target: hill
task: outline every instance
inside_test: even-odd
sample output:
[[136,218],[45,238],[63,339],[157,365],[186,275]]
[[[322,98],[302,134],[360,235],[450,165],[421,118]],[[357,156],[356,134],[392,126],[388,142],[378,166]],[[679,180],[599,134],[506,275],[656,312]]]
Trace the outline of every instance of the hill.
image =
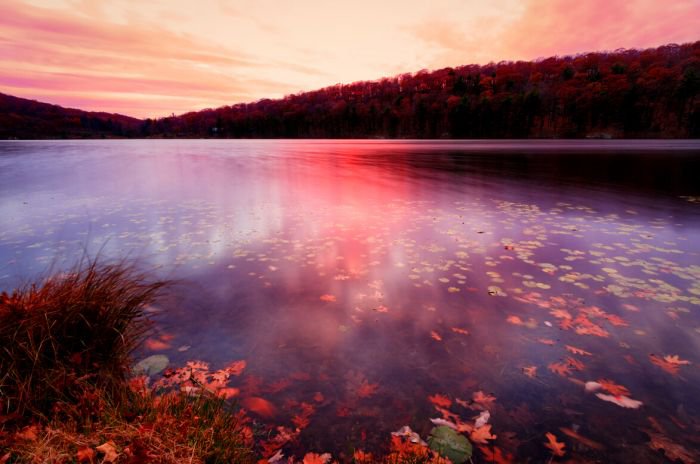
[[138,135],[138,131],[143,124],[141,120],[123,115],[100,112],[89,112],[12,96],[0,93],[0,138],[38,139],[49,138],[89,138],[112,137],[132,137]]
[[84,112],[0,95],[0,137],[12,136],[21,138],[126,136],[133,137],[306,138],[581,138],[585,137],[646,138],[677,138],[700,137],[700,42],[680,45],[673,44],[650,49],[591,53],[529,61],[491,63],[404,74],[379,80],[336,85],[275,100],[266,99],[157,119],[137,120],[126,116]]

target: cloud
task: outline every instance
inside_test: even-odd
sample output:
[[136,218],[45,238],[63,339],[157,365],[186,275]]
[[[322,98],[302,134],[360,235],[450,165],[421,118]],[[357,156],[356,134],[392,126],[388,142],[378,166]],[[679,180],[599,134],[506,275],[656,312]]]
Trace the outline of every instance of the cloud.
[[[94,19],[83,13],[32,6],[16,0],[4,0],[0,5],[0,85],[5,92],[20,95],[44,95],[53,103],[75,102],[75,96],[79,91],[86,97],[80,100],[90,104],[83,109],[111,111],[123,111],[136,116],[158,116],[163,106],[156,98],[143,98],[143,95],[158,96],[176,104],[166,112],[183,112],[201,108],[201,103],[218,106],[274,95],[281,95],[296,90],[287,83],[261,77],[271,75],[269,66],[286,67],[297,73],[321,73],[312,67],[294,63],[264,63],[252,55],[184,34],[175,33],[157,24],[134,21],[118,23]],[[133,106],[123,105],[128,100]]]
[[583,1],[561,0],[527,0],[522,15],[511,24],[500,40],[500,52],[514,58],[531,59],[536,57],[589,51],[652,47],[672,42],[680,43],[698,40],[700,33],[700,2],[696,0],[676,0],[669,2],[660,2],[653,0],[589,0]]
[[497,17],[482,17],[466,23],[453,18],[425,19],[405,29],[415,38],[433,47],[432,63],[457,65],[493,61],[525,59],[590,51],[652,47],[668,43],[681,43],[699,40],[700,32],[700,0],[677,0],[673,2],[660,2],[652,0],[523,0],[519,12]]

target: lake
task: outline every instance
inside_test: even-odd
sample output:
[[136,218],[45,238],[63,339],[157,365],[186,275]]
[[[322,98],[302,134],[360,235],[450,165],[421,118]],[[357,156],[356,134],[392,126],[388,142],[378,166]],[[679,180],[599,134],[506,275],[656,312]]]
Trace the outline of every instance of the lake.
[[0,290],[8,290],[35,277],[67,268],[84,255],[134,259],[157,276],[178,280],[175,286],[153,311],[156,331],[137,358],[163,353],[176,368],[196,359],[213,371],[242,359],[246,366],[228,382],[232,398],[248,409],[257,431],[279,437],[285,455],[303,456],[304,451],[327,452],[346,463],[355,449],[382,453],[395,431],[406,425],[426,439],[435,421],[464,429],[477,445],[474,462],[547,462],[552,456],[545,434],[552,433],[575,462],[694,462],[700,447],[700,141],[392,141],[115,140],[0,142]]

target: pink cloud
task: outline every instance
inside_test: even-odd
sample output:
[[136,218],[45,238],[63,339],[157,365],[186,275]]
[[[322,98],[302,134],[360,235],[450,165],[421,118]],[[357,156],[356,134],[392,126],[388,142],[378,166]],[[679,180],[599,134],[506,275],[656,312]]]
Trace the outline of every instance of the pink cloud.
[[700,2],[696,0],[677,0],[669,2],[650,0],[587,0],[583,1],[561,0],[527,0],[523,14],[510,25],[500,39],[500,52],[505,58],[520,59],[530,59],[538,57],[589,51],[652,47],[668,43],[683,43],[700,39]]
[[[158,25],[133,21],[124,24],[92,19],[72,11],[57,10],[32,6],[17,0],[4,0],[0,4],[0,91],[30,98],[46,97],[48,102],[62,104],[80,102],[85,110],[120,111],[134,116],[151,117],[200,109],[204,106],[219,106],[274,95],[281,95],[297,90],[282,82],[267,78],[270,66],[285,66],[285,63],[262,63],[252,55],[197,38],[173,32]],[[309,74],[317,72],[313,67],[291,62],[290,69]],[[172,106],[162,105],[166,99]]]

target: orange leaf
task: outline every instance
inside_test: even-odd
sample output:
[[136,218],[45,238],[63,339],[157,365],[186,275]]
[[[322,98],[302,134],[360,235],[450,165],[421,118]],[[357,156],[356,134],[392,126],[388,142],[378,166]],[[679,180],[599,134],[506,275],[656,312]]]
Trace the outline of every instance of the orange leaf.
[[115,462],[118,458],[118,454],[116,450],[116,444],[111,440],[101,445],[96,447],[97,451],[105,455],[105,456],[102,462],[105,463],[111,463]]
[[602,388],[614,396],[629,396],[630,394],[629,390],[625,387],[617,384],[611,380],[607,379],[599,379],[598,382]]
[[489,446],[479,446],[479,450],[483,453],[485,458],[488,463],[499,464],[512,464],[514,459],[512,454],[508,453],[504,454],[501,449],[497,447],[493,447],[493,451]]
[[360,385],[357,390],[357,395],[361,398],[366,398],[371,396],[375,394],[378,388],[378,384],[370,384],[365,378]]
[[548,431],[545,435],[548,441],[544,445],[551,451],[554,456],[561,457],[565,456],[565,444],[557,441],[556,436]]
[[559,375],[564,376],[571,374],[571,369],[568,364],[557,362],[559,363],[552,363],[548,365],[548,368],[553,372]]
[[315,453],[307,453],[303,459],[303,464],[325,464],[331,459],[331,455],[329,453],[325,453],[320,455]]
[[[649,357],[651,362],[665,371],[673,375],[677,374],[681,365],[684,361],[679,360],[677,356],[666,356],[662,358],[654,354],[650,354]],[[667,360],[671,358],[671,361]],[[687,361],[684,362],[689,363]]]
[[333,295],[327,294],[325,294],[320,296],[320,300],[326,302],[334,302],[336,301],[336,297]]
[[442,337],[435,331],[431,331],[431,338],[435,339],[437,341],[442,341]]
[[449,408],[451,406],[452,402],[449,398],[443,395],[438,394],[434,394],[436,395],[428,396],[429,401],[435,405],[441,407],[445,408]]
[[487,440],[496,440],[497,436],[491,434],[491,424],[486,424],[481,427],[473,429],[470,435],[471,440],[475,443],[484,444],[488,444]]
[[92,463],[95,457],[95,452],[92,448],[88,447],[80,448],[77,452],[76,459],[81,463],[86,461],[90,463]]
[[15,438],[28,441],[35,441],[38,437],[37,433],[39,428],[35,425],[31,425],[33,426],[28,426],[24,428],[19,432],[15,433]]
[[565,348],[573,354],[581,355],[590,356],[593,354],[589,352],[579,348],[569,345],[565,345]]
[[527,376],[531,378],[535,378],[536,376],[537,367],[535,366],[527,366],[522,368],[523,373]]
[[244,399],[241,403],[245,408],[251,411],[256,413],[262,417],[269,418],[273,417],[276,413],[276,409],[274,405],[270,402],[262,398],[258,397],[249,397]]
[[477,409],[486,409],[486,410],[490,409],[496,399],[496,397],[490,394],[486,394],[482,391],[478,391],[472,394],[472,398],[473,402],[477,404]]
[[375,461],[372,454],[360,450],[356,450],[353,455],[354,462],[357,464],[371,464]]

